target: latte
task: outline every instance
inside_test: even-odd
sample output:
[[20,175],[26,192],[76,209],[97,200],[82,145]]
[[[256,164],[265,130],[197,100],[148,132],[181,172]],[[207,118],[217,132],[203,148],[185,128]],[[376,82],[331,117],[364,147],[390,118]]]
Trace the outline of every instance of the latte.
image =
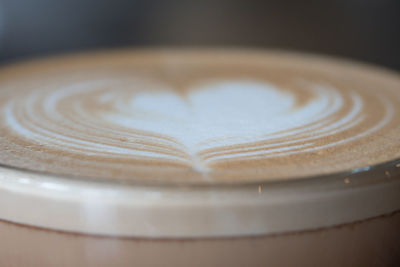
[[0,164],[29,170],[112,181],[157,183],[238,183],[293,179],[355,169],[380,163],[400,157],[400,110],[400,79],[395,75],[373,68],[312,57],[259,53],[211,52],[120,52],[60,58],[9,67],[0,71],[0,127]]
[[370,66],[314,56],[272,52],[206,51],[163,51],[107,52],[42,60],[5,67],[0,72],[0,265],[59,266],[265,266],[339,266],[398,265],[400,254],[398,243],[400,230],[400,77],[388,71]]

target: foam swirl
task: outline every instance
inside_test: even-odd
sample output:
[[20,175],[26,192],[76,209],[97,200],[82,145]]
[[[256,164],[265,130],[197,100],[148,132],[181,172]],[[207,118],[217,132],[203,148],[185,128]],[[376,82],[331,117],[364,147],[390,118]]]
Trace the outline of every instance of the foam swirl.
[[[370,76],[367,70],[361,72],[365,79],[329,63],[316,61],[314,68],[294,60],[265,55],[262,63],[248,56],[231,54],[228,60],[215,60],[212,56],[169,54],[161,58],[150,54],[144,57],[134,53],[71,60],[65,64],[57,60],[25,66],[19,66],[2,71],[1,114],[0,162],[7,165],[49,172],[106,179],[193,182],[237,182],[300,177],[365,166],[399,157],[399,124],[400,91],[392,89],[400,84],[397,80],[388,84]],[[321,64],[330,71],[320,71],[317,64]]]

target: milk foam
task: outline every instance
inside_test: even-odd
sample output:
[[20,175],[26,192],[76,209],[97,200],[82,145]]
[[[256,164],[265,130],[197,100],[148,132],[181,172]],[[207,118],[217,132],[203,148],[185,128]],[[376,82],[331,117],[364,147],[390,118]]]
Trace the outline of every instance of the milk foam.
[[[166,80],[133,73],[127,76],[117,76],[110,67],[109,75],[98,75],[68,80],[68,72],[56,74],[67,82],[60,83],[51,79],[38,86],[27,78],[21,83],[7,80],[9,88],[3,88],[2,117],[0,124],[5,131],[0,142],[3,152],[0,158],[1,163],[12,165],[20,164],[26,168],[86,176],[111,176],[123,179],[190,180],[199,182],[256,180],[289,177],[300,174],[311,175],[314,167],[316,172],[331,171],[337,164],[352,168],[370,165],[371,158],[379,158],[384,147],[392,147],[381,138],[383,129],[390,127],[395,130],[399,127],[398,117],[399,93],[386,88],[377,93],[376,89],[371,90],[368,84],[338,84],[335,78],[328,76],[313,78],[308,74],[292,80],[291,73],[287,73],[289,85],[255,75],[254,77],[237,75],[214,77],[205,73],[202,78],[178,86]],[[379,132],[375,147],[371,149],[371,138]],[[350,156],[354,163],[349,162],[345,155]],[[393,137],[392,133],[383,138],[389,139]],[[387,156],[397,157],[396,152]]]

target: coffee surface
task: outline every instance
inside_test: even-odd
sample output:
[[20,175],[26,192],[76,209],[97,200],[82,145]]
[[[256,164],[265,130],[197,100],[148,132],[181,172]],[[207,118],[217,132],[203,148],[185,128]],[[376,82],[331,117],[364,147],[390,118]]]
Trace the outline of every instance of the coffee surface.
[[400,79],[396,75],[378,68],[316,57],[281,53],[222,51],[121,51],[57,58],[10,66],[0,70],[0,161],[2,165],[50,173],[112,181],[134,182],[191,183],[230,183],[293,179],[361,168],[400,158]]

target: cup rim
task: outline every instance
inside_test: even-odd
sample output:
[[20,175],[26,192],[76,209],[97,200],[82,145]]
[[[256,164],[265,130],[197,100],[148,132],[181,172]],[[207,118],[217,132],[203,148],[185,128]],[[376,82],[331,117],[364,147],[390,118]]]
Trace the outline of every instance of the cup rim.
[[100,179],[97,177],[92,177],[76,175],[54,173],[45,171],[28,169],[0,163],[0,169],[6,169],[20,172],[26,174],[40,175],[44,178],[58,179],[64,181],[79,181],[91,184],[122,185],[132,187],[156,187],[175,188],[173,187],[196,189],[234,189],[246,187],[261,186],[288,186],[298,184],[317,182],[322,182],[332,181],[339,179],[347,178],[349,179],[355,176],[366,176],[372,173],[380,174],[384,177],[386,171],[386,176],[394,176],[398,173],[400,176],[400,157],[392,160],[379,163],[356,168],[324,174],[297,176],[293,176],[282,178],[272,178],[256,180],[235,182],[213,181],[208,183],[202,182],[185,182],[179,181],[169,182],[165,182],[158,180],[150,180],[146,181],[132,178],[122,180],[114,180],[106,178]]

